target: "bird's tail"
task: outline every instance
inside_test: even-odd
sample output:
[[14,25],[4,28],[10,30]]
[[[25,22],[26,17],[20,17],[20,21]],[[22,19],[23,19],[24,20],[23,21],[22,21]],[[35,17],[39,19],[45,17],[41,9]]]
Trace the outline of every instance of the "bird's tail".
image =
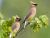
[[9,38],[12,38],[12,33],[10,33]]
[[28,23],[29,22],[25,21],[24,25],[24,29]]
[[22,22],[25,23],[25,20]]
[[30,24],[30,22],[26,21],[25,20],[24,27],[24,28]]

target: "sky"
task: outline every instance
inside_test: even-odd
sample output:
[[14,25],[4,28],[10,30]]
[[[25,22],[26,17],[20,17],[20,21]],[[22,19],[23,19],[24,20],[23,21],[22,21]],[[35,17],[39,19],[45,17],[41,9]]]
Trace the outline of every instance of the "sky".
[[0,0],[0,10],[2,5],[2,0]]

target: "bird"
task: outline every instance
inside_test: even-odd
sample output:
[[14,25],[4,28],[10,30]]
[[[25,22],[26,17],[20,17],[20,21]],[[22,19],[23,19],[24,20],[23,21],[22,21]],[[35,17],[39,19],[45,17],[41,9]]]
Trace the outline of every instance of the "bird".
[[29,23],[30,25],[30,23],[35,16],[36,14],[36,10],[37,4],[32,1],[30,1],[31,5],[30,10],[29,8],[28,13],[24,18],[24,22],[23,20],[24,25],[24,29]]
[[20,27],[20,22],[21,18],[18,16],[17,15],[15,21],[12,25],[11,30],[12,30],[9,36],[9,38],[11,38],[15,37],[16,33],[19,31]]

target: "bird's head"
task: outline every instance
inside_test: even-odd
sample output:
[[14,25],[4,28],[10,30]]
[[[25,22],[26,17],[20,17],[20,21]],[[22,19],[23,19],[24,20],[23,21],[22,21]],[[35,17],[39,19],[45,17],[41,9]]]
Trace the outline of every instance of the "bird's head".
[[31,6],[36,6],[39,5],[31,1],[29,2],[33,5]]
[[16,21],[20,21],[22,19],[18,16],[16,16]]

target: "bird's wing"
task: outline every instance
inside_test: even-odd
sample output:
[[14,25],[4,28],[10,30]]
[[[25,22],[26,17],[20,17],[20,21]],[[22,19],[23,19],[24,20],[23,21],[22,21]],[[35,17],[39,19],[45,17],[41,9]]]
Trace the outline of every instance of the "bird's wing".
[[17,28],[16,24],[13,24],[12,27],[12,31]]
[[26,20],[27,20],[32,13],[31,12],[30,10],[28,14],[25,18],[23,24],[25,21]]

